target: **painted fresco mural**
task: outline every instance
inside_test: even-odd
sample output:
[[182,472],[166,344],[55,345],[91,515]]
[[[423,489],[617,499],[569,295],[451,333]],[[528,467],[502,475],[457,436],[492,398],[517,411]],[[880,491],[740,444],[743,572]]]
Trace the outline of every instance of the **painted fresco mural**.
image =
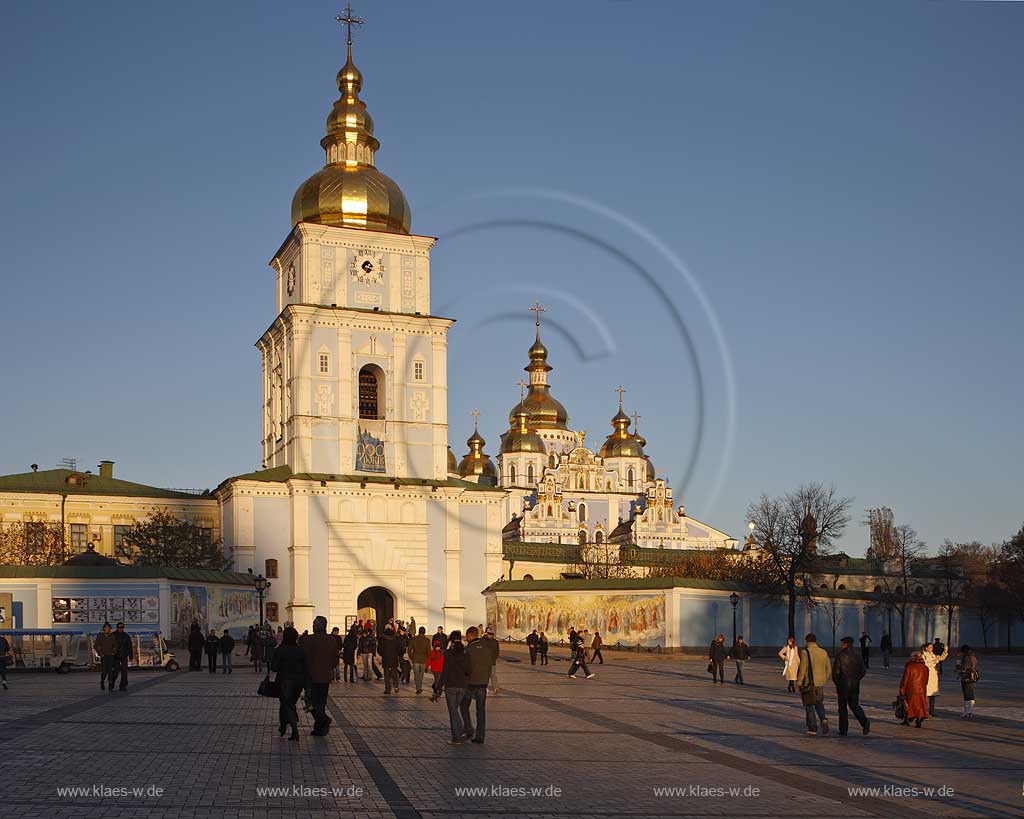
[[186,639],[192,622],[197,620],[205,635],[211,627],[219,632],[226,628],[236,637],[243,636],[249,625],[258,623],[258,606],[256,593],[250,589],[236,589],[213,586],[173,585],[169,588],[171,592],[171,642],[181,642]]
[[535,628],[546,633],[550,642],[566,638],[570,627],[600,632],[605,643],[641,644],[645,646],[665,645],[665,606],[664,595],[616,594],[566,595],[540,595],[527,597],[494,595],[487,598],[487,620],[494,624],[499,639],[510,637],[515,640],[522,640]]

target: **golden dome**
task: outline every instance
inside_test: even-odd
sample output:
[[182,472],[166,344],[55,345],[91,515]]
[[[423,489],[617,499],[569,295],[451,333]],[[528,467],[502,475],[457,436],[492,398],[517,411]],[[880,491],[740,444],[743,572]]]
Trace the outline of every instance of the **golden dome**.
[[497,480],[497,472],[492,460],[482,451],[486,443],[475,425],[473,434],[466,440],[470,450],[458,465],[458,474],[464,478],[476,478],[479,483],[495,484]]
[[649,456],[645,456],[647,465],[646,472],[647,480],[653,482],[656,478],[656,473],[654,465]]
[[547,373],[553,369],[547,362],[548,350],[540,339],[539,330],[540,325],[538,312],[535,341],[528,351],[530,362],[524,369],[531,375],[528,392],[509,414],[509,425],[516,425],[519,413],[525,410],[528,415],[528,426],[534,430],[538,428],[568,430],[568,414],[564,406],[550,394],[550,387],[547,381]]
[[447,447],[447,472],[450,474],[458,474],[458,462],[455,455],[450,446]]
[[374,155],[380,144],[373,134],[373,121],[358,95],[362,85],[362,76],[352,61],[350,42],[347,61],[336,77],[340,95],[327,119],[327,135],[320,141],[326,155],[325,166],[300,185],[293,198],[291,216],[293,226],[301,222],[309,222],[327,225],[408,234],[411,223],[411,211],[408,202],[398,185],[374,166]]
[[500,454],[521,453],[537,453],[542,454],[546,453],[546,447],[542,438],[535,432],[530,430],[528,424],[529,414],[525,411],[520,411],[516,419],[510,422],[510,429],[501,436]]
[[618,411],[611,421],[614,432],[609,435],[598,453],[604,458],[631,457],[645,458],[645,455],[639,438],[629,432],[630,418],[623,412],[620,394],[620,402]]

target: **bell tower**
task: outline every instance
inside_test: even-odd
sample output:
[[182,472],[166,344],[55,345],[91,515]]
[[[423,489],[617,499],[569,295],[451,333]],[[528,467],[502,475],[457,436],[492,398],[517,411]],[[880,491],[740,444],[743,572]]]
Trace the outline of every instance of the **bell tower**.
[[359,95],[364,81],[352,58],[351,27],[362,23],[349,13],[336,19],[348,27],[347,59],[336,78],[340,95],[328,115],[323,140],[324,166],[298,187],[291,205],[292,230],[269,264],[275,270],[277,317],[256,344],[262,355],[262,451],[265,467],[289,466],[294,474],[366,475],[445,480],[447,475],[447,333],[453,321],[430,314],[430,252],[436,239],[411,233],[411,210],[399,186],[375,167],[378,142],[372,119]]

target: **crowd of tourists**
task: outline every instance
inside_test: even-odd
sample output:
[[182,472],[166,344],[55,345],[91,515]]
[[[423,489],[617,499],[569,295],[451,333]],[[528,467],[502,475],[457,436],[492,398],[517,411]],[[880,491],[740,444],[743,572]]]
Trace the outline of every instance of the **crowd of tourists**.
[[[777,654],[783,662],[782,674],[789,692],[798,692],[804,707],[807,735],[817,736],[820,722],[821,735],[828,735],[830,728],[825,705],[825,689],[829,680],[835,685],[839,719],[838,736],[848,736],[850,712],[854,717],[865,735],[869,734],[871,723],[859,701],[861,682],[870,666],[871,637],[865,631],[859,639],[860,651],[855,651],[853,637],[842,637],[834,659],[819,645],[815,633],[807,634],[801,649],[792,635]],[[893,706],[895,716],[905,726],[921,727],[925,720],[936,717],[935,702],[939,692],[943,664],[949,656],[949,650],[938,637],[913,652],[904,667]],[[708,647],[708,669],[714,683],[724,685],[724,664],[731,659],[737,668],[733,683],[744,685],[743,668],[752,655],[742,636],[737,636],[730,648],[726,648],[724,634],[718,634]],[[955,668],[963,696],[962,718],[973,718],[975,711],[975,684],[980,678],[978,659],[969,645],[963,645]],[[891,636],[885,632],[880,643],[884,669],[890,668],[892,649]]]

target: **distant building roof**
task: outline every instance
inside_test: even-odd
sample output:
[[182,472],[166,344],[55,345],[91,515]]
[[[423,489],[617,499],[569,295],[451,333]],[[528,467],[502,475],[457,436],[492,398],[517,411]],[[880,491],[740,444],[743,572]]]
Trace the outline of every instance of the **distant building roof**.
[[0,492],[21,492],[53,494],[118,496],[194,500],[204,496],[191,493],[155,487],[97,474],[67,469],[51,469],[0,476]]
[[197,568],[183,568],[157,565],[147,566],[121,564],[114,566],[98,566],[66,565],[48,566],[26,565],[0,565],[0,579],[25,579],[42,578],[65,579],[128,580],[163,579],[236,585],[251,585],[254,580],[253,574]]
[[290,480],[372,484],[429,487],[435,486],[464,489],[474,491],[505,492],[505,490],[492,485],[486,485],[450,477],[440,480],[420,478],[399,478],[376,474],[361,474],[293,473],[288,465],[260,470],[227,478],[218,486],[218,490],[236,481],[257,481],[279,483],[284,483]]

